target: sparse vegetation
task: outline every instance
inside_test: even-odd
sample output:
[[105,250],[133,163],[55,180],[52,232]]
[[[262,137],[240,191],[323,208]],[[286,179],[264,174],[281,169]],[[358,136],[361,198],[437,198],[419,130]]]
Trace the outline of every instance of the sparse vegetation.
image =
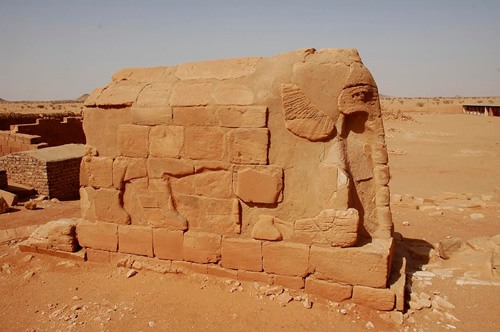
[[465,97],[459,97],[401,97],[381,98],[382,112],[387,113],[398,112],[398,110],[408,113],[412,112],[425,113],[438,113],[449,114],[451,113],[458,114],[462,113],[462,105],[467,104],[479,104],[483,103],[494,104],[500,104],[500,96]]

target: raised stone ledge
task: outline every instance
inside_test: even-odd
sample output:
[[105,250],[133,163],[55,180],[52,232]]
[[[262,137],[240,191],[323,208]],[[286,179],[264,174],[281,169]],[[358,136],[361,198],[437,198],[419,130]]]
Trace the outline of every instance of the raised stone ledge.
[[392,239],[390,240],[378,240],[360,247],[353,247],[343,248],[312,245],[309,263],[309,271],[315,275],[318,279],[333,280],[343,283],[373,287],[378,288],[386,288],[390,269],[392,247]]

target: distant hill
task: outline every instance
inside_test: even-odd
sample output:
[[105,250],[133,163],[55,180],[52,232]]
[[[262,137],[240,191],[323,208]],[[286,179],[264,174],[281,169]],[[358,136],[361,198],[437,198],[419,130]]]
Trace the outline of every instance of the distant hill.
[[0,102],[7,102],[7,101],[1,98],[0,97]]
[[85,101],[89,96],[89,94],[85,93],[87,94],[84,94],[75,100],[81,102],[85,102]]

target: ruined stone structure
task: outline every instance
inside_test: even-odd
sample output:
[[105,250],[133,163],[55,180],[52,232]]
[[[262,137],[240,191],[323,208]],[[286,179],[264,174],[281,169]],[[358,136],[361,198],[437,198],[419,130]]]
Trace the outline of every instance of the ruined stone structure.
[[69,144],[85,144],[85,137],[82,126],[82,119],[75,117],[66,117],[61,120],[56,118],[38,118],[35,123],[11,125],[10,131],[0,131],[0,156],[4,156],[11,153],[24,151],[41,149],[47,147],[51,147]]
[[4,156],[12,153],[24,151],[33,150],[39,149],[47,147],[47,143],[41,142],[41,137],[34,135],[20,134],[15,132],[9,131],[0,131],[0,156]]
[[82,162],[80,190],[83,222],[77,225],[78,242],[89,254],[102,256],[115,252],[146,256],[178,266],[182,263],[198,271],[229,276],[243,280],[267,281],[307,291],[335,301],[350,300],[384,310],[392,310],[395,304],[395,294],[388,284],[392,255],[392,222],[389,204],[389,168],[376,83],[354,49],[305,49],[267,58],[246,58],[183,64],[170,67],[127,69],[117,72],[108,86],[94,91],[85,103],[84,128],[88,144],[95,149],[95,153],[87,155]]
[[0,170],[0,189],[6,189],[8,186],[7,172],[5,170],[1,169]]
[[0,169],[6,170],[9,181],[30,187],[36,190],[38,194],[43,194],[53,198],[57,198],[62,200],[69,199],[77,199],[79,196],[79,184],[80,164],[86,150],[86,146],[81,144],[70,144],[61,146],[35,150],[14,153],[0,158]]

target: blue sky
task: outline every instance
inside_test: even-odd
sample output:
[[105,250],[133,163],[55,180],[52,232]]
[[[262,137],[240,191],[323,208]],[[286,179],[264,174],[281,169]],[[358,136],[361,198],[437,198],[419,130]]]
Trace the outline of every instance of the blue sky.
[[358,49],[365,64],[372,72],[382,94],[397,96],[483,96],[500,95],[500,1],[496,0],[430,0],[410,1],[403,0],[313,1],[234,0],[122,1],[74,1],[70,0],[48,1],[0,0],[0,98],[11,100],[43,100],[76,98],[98,86],[104,86],[118,69],[125,67],[136,67],[174,65],[182,62],[248,56],[269,56],[304,47],[325,48],[350,47]]

